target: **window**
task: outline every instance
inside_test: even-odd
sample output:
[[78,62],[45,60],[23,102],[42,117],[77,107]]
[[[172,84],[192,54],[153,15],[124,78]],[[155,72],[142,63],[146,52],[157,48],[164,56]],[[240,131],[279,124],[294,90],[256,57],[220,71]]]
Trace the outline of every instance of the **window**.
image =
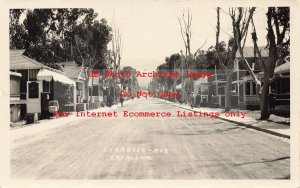
[[251,82],[246,82],[246,95],[251,95],[250,91],[251,89],[251,85],[250,87]]
[[233,81],[237,80],[237,72],[234,72],[232,76],[232,79]]
[[76,89],[78,90],[82,90],[83,88],[83,83],[76,82]]
[[240,102],[244,102],[244,94],[243,85],[244,84],[240,85],[239,90],[239,96]]
[[39,98],[39,84],[36,82],[32,82],[28,83],[28,87],[29,93],[28,91],[29,97],[30,98]]
[[237,95],[237,91],[238,93],[237,88],[237,84],[232,84],[231,87],[231,92],[233,95]]
[[253,85],[253,95],[256,95],[256,83],[253,82],[252,85],[253,83],[252,87]]
[[93,96],[98,96],[98,86],[93,86]]
[[221,95],[225,94],[225,87],[223,86],[219,87],[218,88],[218,94]]
[[34,70],[29,70],[28,74],[29,73],[28,77],[29,75],[29,81],[36,81],[37,79],[37,75],[39,71],[38,69],[32,69]]
[[10,95],[20,95],[20,87],[18,78],[11,77],[10,80]]
[[280,93],[290,93],[290,82],[289,78],[282,78],[281,80],[280,78],[281,86],[282,86],[280,90]]
[[16,72],[21,73],[22,77],[20,80],[20,93],[22,93],[26,94],[27,90],[28,73],[28,70],[19,70]]
[[82,96],[82,90],[76,90],[76,95],[78,96]]

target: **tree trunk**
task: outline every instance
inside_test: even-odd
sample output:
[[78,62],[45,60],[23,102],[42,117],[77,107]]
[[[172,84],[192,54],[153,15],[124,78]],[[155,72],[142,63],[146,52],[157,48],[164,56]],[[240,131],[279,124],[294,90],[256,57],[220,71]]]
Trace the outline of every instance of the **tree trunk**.
[[231,92],[233,72],[234,62],[238,48],[236,44],[233,44],[232,49],[230,56],[229,63],[227,66],[226,73],[226,79],[225,96],[225,111],[227,111],[231,110]]
[[265,70],[264,75],[264,82],[262,87],[262,91],[260,95],[260,105],[261,115],[260,119],[263,120],[268,119],[270,117],[269,100],[269,82],[270,76],[267,70],[266,72]]
[[271,83],[270,82],[270,78],[272,78],[274,74],[275,63],[277,60],[278,59],[277,54],[276,47],[272,45],[270,45],[269,52],[269,59],[268,59],[266,67],[264,71],[264,82],[262,87],[262,91],[260,101],[261,115],[260,119],[268,119],[270,116],[269,89]]
[[275,63],[276,62],[278,58],[276,40],[274,32],[272,26],[272,14],[273,8],[268,8],[268,12],[267,14],[268,22],[267,20],[268,26],[268,32],[267,36],[269,44],[269,57],[264,69],[264,82],[262,85],[262,90],[260,98],[261,115],[260,119],[264,120],[269,118],[270,117],[269,90],[270,82],[270,78],[272,78],[274,73]]

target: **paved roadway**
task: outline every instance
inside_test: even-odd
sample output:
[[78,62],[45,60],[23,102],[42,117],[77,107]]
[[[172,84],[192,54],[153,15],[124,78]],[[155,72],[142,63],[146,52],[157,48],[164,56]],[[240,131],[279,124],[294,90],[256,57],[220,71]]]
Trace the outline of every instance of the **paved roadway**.
[[118,118],[77,118],[77,120],[55,128],[13,140],[11,147],[11,172],[12,178],[48,179],[182,179],[205,179],[209,178],[228,179],[251,179],[288,178],[290,173],[290,154],[288,141],[263,133],[242,127],[214,118],[180,118],[176,117],[162,118],[125,118],[120,117],[122,110],[135,111],[169,111],[175,114],[177,110],[183,110],[153,98],[136,100],[116,109],[119,114]]

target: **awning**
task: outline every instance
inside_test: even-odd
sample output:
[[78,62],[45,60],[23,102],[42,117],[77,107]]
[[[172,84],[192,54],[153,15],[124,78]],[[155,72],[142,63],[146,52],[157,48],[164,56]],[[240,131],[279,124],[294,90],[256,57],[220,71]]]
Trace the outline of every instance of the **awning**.
[[22,74],[20,73],[10,71],[10,74],[11,76],[22,77]]
[[76,85],[75,81],[71,80],[71,79],[64,75],[50,70],[44,69],[40,69],[40,70],[37,75],[37,79],[40,80],[48,81],[49,82],[53,79],[54,81],[58,81],[62,83],[64,83],[70,85]]

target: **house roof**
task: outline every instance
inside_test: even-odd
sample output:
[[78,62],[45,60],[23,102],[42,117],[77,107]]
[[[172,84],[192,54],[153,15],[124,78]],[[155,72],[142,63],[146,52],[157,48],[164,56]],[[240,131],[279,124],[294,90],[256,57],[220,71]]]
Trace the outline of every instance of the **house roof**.
[[[24,69],[41,69],[38,73],[37,78],[39,80],[45,80],[49,81],[51,79],[62,82],[63,83],[70,84],[74,85],[76,83],[74,81],[70,79],[66,76],[64,74],[62,71],[51,68],[28,57],[24,55],[23,54],[25,50],[10,50],[10,69],[12,70],[19,69],[17,70]],[[10,73],[11,75],[16,73]]]
[[[290,63],[288,60],[287,62],[276,67],[275,66],[274,73],[277,74],[281,74],[285,73],[290,72]],[[247,75],[247,76],[242,77],[243,81],[248,81],[253,80],[253,79],[251,75]],[[263,72],[260,72],[256,74],[259,78],[262,78],[263,76]]]
[[10,50],[10,69],[39,69],[43,67],[45,67],[46,66],[28,57],[23,55],[23,54],[25,50],[23,49],[21,50]]
[[198,86],[199,85],[200,86],[202,84],[208,83],[208,81],[207,77],[203,78],[199,78],[195,81],[194,82],[194,86]]
[[201,88],[201,92],[202,92],[208,89],[208,83],[209,85],[208,80],[208,79],[206,76],[205,78],[201,78],[197,79],[194,83],[194,93],[197,94],[199,90],[199,88]]
[[[245,46],[243,49],[244,56],[245,58],[249,58],[254,57],[254,47],[249,46]],[[268,57],[268,49],[265,47],[259,47],[260,51],[262,57]],[[239,52],[238,50],[236,56],[238,58],[242,57],[241,56]]]
[[62,69],[66,76],[74,80],[78,79],[78,78],[80,75],[82,71],[82,67],[77,65],[78,64],[74,61],[68,61],[66,62],[61,62],[60,65],[61,69]]
[[45,69],[60,73],[62,73],[62,71],[49,67],[39,62],[24,55],[23,54],[25,50],[23,49],[11,49],[10,52],[10,70],[14,70],[29,69],[38,69],[45,68]]
[[177,89],[182,89],[182,84],[181,83],[177,85],[176,88]]
[[290,72],[290,62],[289,61],[276,67],[275,68],[274,73],[276,74],[280,74]]

